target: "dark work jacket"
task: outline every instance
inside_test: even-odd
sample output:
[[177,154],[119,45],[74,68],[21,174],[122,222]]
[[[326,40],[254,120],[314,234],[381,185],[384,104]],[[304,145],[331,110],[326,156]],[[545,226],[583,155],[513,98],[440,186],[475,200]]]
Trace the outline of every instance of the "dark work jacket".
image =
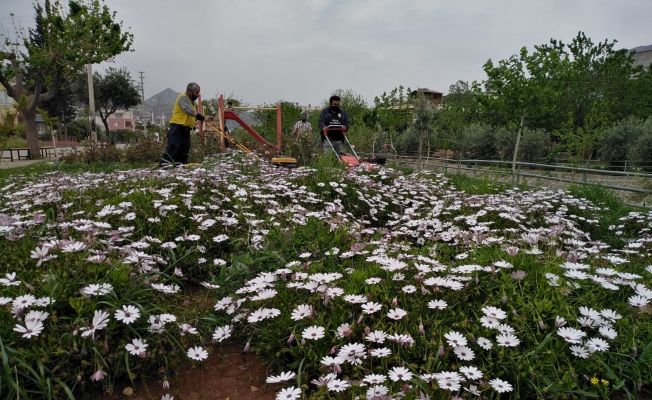
[[[341,110],[338,112],[333,111],[329,106],[321,111],[320,115],[319,124],[318,124],[322,141],[324,140],[324,128],[327,126],[337,126],[349,128],[350,124],[348,116],[345,111]],[[332,128],[328,132],[328,136],[330,140],[340,141],[344,141],[344,135],[341,129],[337,130]]]

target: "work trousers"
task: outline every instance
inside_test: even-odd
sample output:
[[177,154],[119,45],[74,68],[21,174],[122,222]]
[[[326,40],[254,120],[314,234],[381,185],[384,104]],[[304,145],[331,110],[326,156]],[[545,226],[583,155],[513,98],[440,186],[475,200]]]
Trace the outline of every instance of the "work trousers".
[[190,148],[190,127],[176,124],[171,124],[168,133],[167,145],[159,165],[174,163],[187,164]]

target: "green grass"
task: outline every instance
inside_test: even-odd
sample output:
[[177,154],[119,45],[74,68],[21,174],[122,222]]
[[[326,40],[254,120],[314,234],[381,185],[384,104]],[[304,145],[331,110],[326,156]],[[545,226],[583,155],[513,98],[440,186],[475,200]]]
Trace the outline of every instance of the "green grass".
[[484,177],[482,178],[470,177],[466,175],[458,174],[448,175],[450,182],[459,190],[469,195],[492,194],[500,193],[512,186],[505,183],[498,182]]

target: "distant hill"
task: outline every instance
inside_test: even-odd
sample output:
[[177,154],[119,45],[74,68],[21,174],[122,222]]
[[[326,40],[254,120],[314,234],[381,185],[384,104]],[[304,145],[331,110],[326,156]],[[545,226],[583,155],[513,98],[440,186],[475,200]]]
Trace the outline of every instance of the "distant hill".
[[149,114],[153,113],[156,121],[158,121],[162,114],[165,114],[165,121],[169,120],[172,108],[177,97],[179,93],[169,88],[167,88],[159,93],[152,96],[145,101],[145,104],[148,115]]
[[646,68],[652,64],[652,45],[648,45],[646,46],[642,46],[636,47],[632,49],[634,52],[633,56],[634,60],[634,65],[638,65],[642,66]]

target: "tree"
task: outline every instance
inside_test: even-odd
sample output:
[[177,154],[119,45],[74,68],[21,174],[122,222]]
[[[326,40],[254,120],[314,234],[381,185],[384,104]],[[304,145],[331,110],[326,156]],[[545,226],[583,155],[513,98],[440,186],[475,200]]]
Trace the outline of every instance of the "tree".
[[51,99],[46,101],[42,101],[39,109],[56,119],[55,123],[60,134],[64,134],[67,139],[68,135],[68,127],[78,116],[78,109],[76,105],[85,103],[88,96],[87,83],[87,75],[85,71],[81,71],[68,78],[57,77],[53,80],[57,84],[56,93],[58,94]]
[[439,132],[441,132],[439,139],[441,145],[445,148],[451,148],[456,139],[459,138],[466,126],[474,122],[479,121],[479,103],[473,90],[473,86],[467,82],[460,80],[450,86],[448,94],[444,96],[442,106],[438,113],[437,123]]
[[414,117],[410,129],[416,133],[418,140],[418,164],[421,169],[422,164],[424,142],[428,141],[428,154],[430,150],[430,134],[432,130],[433,123],[435,116],[435,109],[425,98],[423,94],[419,93],[414,108]]
[[122,23],[115,21],[116,14],[110,11],[106,5],[98,0],[71,0],[66,11],[59,0],[45,0],[44,5],[35,3],[35,27],[29,30],[29,36],[21,38],[17,31],[15,41],[5,38],[4,47],[0,52],[0,81],[7,90],[8,95],[15,99],[25,124],[27,141],[33,158],[39,158],[40,154],[36,126],[36,110],[40,103],[53,99],[57,94],[59,79],[66,79],[82,69],[85,64],[103,62],[123,52],[130,50],[133,42],[133,34],[123,31]]
[[121,69],[109,68],[104,77],[98,73],[94,73],[94,86],[96,102],[102,122],[105,128],[106,134],[111,139],[110,129],[107,119],[119,109],[127,110],[132,107],[137,105],[141,102],[141,97],[138,89],[132,80],[129,72],[125,69]]
[[486,121],[496,126],[506,126],[511,129],[518,125],[541,129],[554,133],[564,146],[579,158],[586,159],[592,155],[598,142],[598,133],[614,122],[632,113],[644,118],[651,107],[649,102],[629,101],[638,98],[652,100],[652,85],[647,84],[651,79],[642,68],[633,66],[631,54],[626,50],[614,50],[615,41],[594,42],[580,31],[569,44],[551,38],[550,43],[537,46],[530,53],[524,46],[518,54],[495,64],[490,60],[483,66],[488,78],[475,88]]
[[412,116],[412,112],[410,108],[407,93],[410,93],[410,88],[405,89],[403,85],[400,85],[392,89],[389,93],[385,92],[374,98],[374,112],[377,121],[386,131],[402,132],[409,127]]

